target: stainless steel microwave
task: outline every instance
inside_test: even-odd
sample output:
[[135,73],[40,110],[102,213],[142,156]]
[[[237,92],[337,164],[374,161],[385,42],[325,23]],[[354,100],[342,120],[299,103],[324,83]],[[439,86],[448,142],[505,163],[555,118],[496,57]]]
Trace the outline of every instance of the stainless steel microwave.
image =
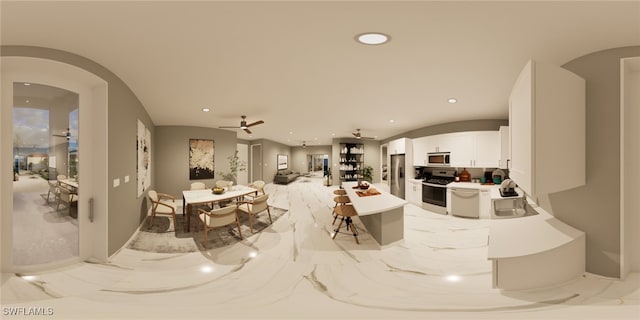
[[438,152],[434,153],[428,153],[427,156],[428,159],[427,164],[429,166],[450,166],[450,152]]

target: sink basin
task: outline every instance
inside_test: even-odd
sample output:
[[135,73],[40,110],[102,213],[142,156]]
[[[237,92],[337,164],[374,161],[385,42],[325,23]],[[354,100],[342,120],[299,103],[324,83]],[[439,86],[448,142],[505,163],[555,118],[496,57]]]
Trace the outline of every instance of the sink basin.
[[538,214],[525,199],[523,196],[518,198],[504,199],[500,199],[494,200],[494,207],[493,218],[514,218],[534,215]]

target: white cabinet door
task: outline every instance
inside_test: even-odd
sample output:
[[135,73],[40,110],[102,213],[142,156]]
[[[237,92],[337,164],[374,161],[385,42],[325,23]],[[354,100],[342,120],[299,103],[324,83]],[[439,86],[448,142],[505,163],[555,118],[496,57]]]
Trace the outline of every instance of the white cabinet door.
[[413,146],[413,166],[427,166],[427,141],[428,137],[417,138],[412,140]]
[[421,206],[421,199],[422,187],[421,183],[409,182],[407,185],[407,201],[417,206]]
[[499,166],[500,158],[500,136],[498,131],[482,131],[478,132],[475,132],[475,152],[474,167],[483,168],[495,168]]
[[451,151],[450,159],[452,167],[467,167],[465,168],[473,167],[473,163],[475,158],[475,138],[473,132],[462,132],[458,133],[447,134],[446,141],[447,151]]
[[530,61],[521,72],[514,85],[509,99],[510,151],[511,149],[509,174],[510,178],[516,182],[520,188],[532,195],[532,123],[533,103],[532,99],[533,85],[532,76],[533,78],[532,62]]
[[440,136],[442,135],[434,135],[425,137],[425,149],[427,153],[436,152],[440,152],[439,149],[439,144],[441,139]]
[[481,189],[480,191],[479,208],[479,218],[482,219],[490,219],[491,217],[492,204],[491,201],[491,193],[489,189]]
[[389,142],[388,145],[388,151],[390,155],[405,154],[406,150],[405,144],[406,142],[406,138],[401,138]]
[[509,163],[510,150],[509,137],[509,126],[501,126],[499,130],[500,140],[500,153],[499,168],[504,169],[508,169]]
[[529,61],[516,80],[509,99],[510,121],[510,176],[528,195],[536,197],[540,195],[566,190],[586,184],[585,139],[585,80],[565,69],[556,66]]

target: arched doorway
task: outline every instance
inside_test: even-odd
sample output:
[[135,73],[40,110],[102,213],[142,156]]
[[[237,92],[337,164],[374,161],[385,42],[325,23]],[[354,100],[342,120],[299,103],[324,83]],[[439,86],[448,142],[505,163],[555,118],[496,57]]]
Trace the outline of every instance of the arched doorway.
[[[82,69],[60,62],[44,59],[21,57],[2,57],[2,94],[0,118],[2,146],[0,162],[4,168],[11,165],[14,170],[2,170],[0,184],[2,231],[2,272],[17,272],[46,269],[79,261],[92,257],[106,261],[107,190],[107,83],[102,79]],[[46,245],[47,240],[28,235],[48,233],[56,222],[45,219],[32,223],[23,220],[25,211],[37,210],[34,204],[13,199],[25,195],[14,192],[14,175],[17,169],[18,176],[23,168],[26,179],[33,180],[41,178],[47,184],[59,174],[64,175],[70,191],[75,186],[75,199],[64,205],[77,224],[77,243],[66,247],[69,251],[66,255],[45,258],[32,256],[25,249]],[[27,115],[41,113],[46,109],[48,114],[46,134],[52,138],[45,146],[31,143],[37,150],[25,150],[24,145],[16,144],[16,133],[21,129],[25,140],[26,134],[44,130],[34,122],[26,123],[26,128],[17,128]],[[43,108],[47,103],[39,103],[41,108],[25,108],[29,95],[35,100],[44,98],[25,88],[32,86],[51,93],[57,92],[59,98],[68,100],[64,108],[56,109]],[[31,199],[43,206],[47,205],[45,197]],[[32,250],[34,255],[38,255],[39,250]],[[31,212],[34,217],[44,212],[37,213]],[[56,209],[55,215],[62,216]]]

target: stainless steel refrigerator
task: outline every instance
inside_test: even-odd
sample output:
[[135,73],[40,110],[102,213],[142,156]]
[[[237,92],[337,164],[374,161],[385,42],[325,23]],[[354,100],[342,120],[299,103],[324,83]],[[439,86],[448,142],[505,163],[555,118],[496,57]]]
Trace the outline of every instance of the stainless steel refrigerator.
[[390,190],[391,194],[403,199],[405,198],[405,155],[401,154],[402,155],[391,155],[390,169]]

